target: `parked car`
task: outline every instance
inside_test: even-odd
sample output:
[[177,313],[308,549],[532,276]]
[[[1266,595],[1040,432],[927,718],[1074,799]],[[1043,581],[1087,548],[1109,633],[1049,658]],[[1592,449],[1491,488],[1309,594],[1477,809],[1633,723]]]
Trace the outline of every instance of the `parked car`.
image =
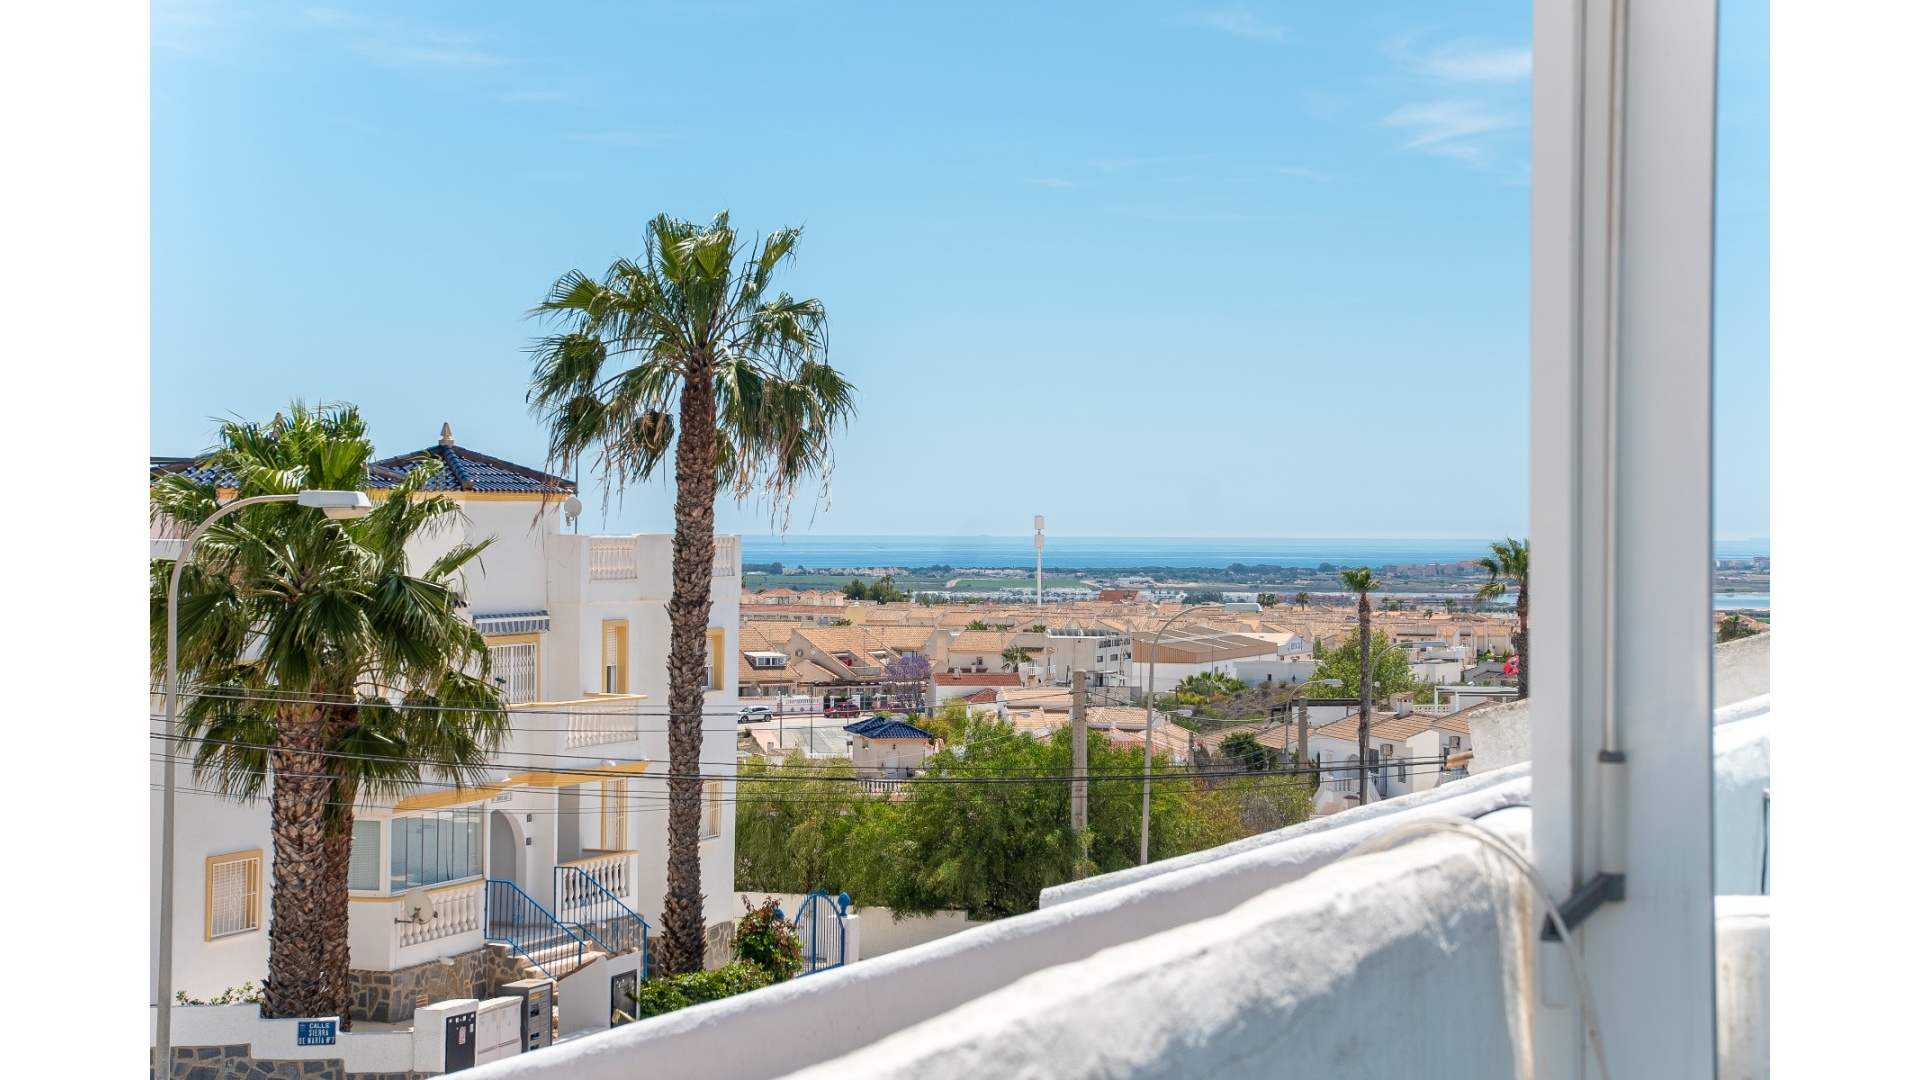
[[823,715],[828,718],[857,718],[862,710],[856,703],[849,701],[831,701],[824,704]]
[[738,715],[738,723],[745,723],[773,720],[773,713],[769,707],[761,705],[750,705],[740,709]]

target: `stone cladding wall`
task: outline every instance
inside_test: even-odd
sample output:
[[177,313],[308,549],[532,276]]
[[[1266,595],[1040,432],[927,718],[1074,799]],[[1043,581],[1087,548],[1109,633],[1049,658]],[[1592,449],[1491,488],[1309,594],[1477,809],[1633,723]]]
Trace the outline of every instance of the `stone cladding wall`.
[[350,970],[349,1017],[382,1022],[402,1022],[413,1017],[419,993],[426,993],[430,1001],[463,998],[485,999],[496,996],[501,985],[525,978],[518,959],[502,948],[490,946],[448,958],[449,963],[436,960],[391,972],[356,969]]
[[348,1072],[342,1059],[257,1059],[253,1057],[251,1044],[174,1048],[170,1080],[428,1080],[429,1074],[412,1072]]

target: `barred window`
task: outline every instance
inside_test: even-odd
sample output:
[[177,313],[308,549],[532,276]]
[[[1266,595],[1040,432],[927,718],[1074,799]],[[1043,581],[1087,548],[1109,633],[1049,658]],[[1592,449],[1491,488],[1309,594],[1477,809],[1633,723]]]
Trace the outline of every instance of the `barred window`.
[[210,940],[258,930],[261,926],[261,901],[263,866],[263,851],[256,850],[208,858],[206,862],[207,893],[206,910],[206,939]]
[[495,645],[489,647],[492,677],[497,685],[501,687],[509,704],[520,704],[537,700],[537,644],[529,642],[523,643]]

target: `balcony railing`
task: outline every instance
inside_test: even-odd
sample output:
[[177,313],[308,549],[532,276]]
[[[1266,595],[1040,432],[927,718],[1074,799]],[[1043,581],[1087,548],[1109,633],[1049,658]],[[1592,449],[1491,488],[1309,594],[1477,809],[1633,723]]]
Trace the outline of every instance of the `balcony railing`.
[[713,576],[717,578],[730,578],[738,576],[740,563],[740,537],[728,535],[715,535]]
[[635,540],[630,537],[590,537],[589,542],[589,581],[637,580],[638,575],[638,552]]
[[[591,878],[593,882],[616,898],[625,901],[631,898],[630,864],[634,851],[594,851],[586,858],[560,863],[559,867],[576,869]],[[598,898],[597,892],[590,890],[578,890],[569,884],[557,882],[556,903],[559,917],[564,921],[580,922],[575,909]]]
[[423,911],[421,921],[402,920],[394,923],[396,946],[402,948],[480,930],[484,911],[484,879],[475,879],[427,891],[433,907],[430,915]]
[[530,702],[509,707],[509,713],[528,713],[526,727],[531,732],[558,731],[566,749],[637,741],[640,735],[639,707],[645,695],[608,695],[565,702]]

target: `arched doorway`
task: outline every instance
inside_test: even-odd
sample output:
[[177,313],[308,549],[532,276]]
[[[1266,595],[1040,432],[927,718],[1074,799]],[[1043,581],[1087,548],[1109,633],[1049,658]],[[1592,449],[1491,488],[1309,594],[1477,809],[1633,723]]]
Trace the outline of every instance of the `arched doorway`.
[[488,864],[487,873],[490,878],[517,882],[521,880],[520,861],[522,846],[510,814],[500,810],[493,810],[490,815]]

